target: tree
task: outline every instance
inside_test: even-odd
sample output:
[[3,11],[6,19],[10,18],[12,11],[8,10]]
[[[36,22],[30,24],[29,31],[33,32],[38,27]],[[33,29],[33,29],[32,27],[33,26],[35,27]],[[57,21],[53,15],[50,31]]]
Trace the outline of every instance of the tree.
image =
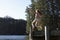
[[[36,9],[38,9],[42,12],[45,17],[42,19],[45,20],[41,23],[45,23],[42,25],[52,26],[49,28],[53,29],[56,28],[59,23],[59,19],[58,21],[59,17],[58,16],[60,12],[60,10],[59,12],[60,8],[59,4],[60,6],[60,1],[58,0],[47,0],[49,1],[45,0],[31,0],[31,5],[28,6],[30,7],[25,9],[27,9],[26,12],[27,11],[27,12],[28,16],[27,15],[28,18],[26,19],[31,18],[28,20],[31,20],[27,22],[27,24],[28,25],[30,25],[30,26],[27,27],[31,27],[31,22],[32,22],[32,21],[34,18],[34,14]],[[28,11],[27,10],[28,10],[29,9],[29,11]],[[30,24],[28,24],[29,23],[30,22]],[[56,5],[56,6],[55,7],[55,5]],[[29,17],[29,16],[30,16],[31,17]],[[57,20],[56,21],[56,19],[57,19]],[[55,26],[55,27],[54,28],[54,26]]]
[[[45,0],[31,0],[32,3],[33,4],[29,5],[29,7],[26,8],[26,12],[28,13],[26,15],[27,15],[27,28],[29,30],[29,28],[31,27],[31,23],[33,20],[34,19],[34,14],[36,9],[39,9],[43,13],[43,15],[46,15],[45,10],[46,10]],[[47,20],[50,20],[48,19],[50,17],[47,15],[47,16],[45,16],[45,18],[44,19],[46,22],[45,22],[45,25],[47,23]],[[47,18],[47,20],[45,18]],[[43,21],[42,23],[44,23]],[[47,17],[48,17],[48,18]]]

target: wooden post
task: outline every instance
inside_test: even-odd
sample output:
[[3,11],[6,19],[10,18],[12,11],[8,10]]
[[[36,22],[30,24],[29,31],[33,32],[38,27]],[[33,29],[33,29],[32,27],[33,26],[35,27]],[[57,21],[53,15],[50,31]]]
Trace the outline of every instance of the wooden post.
[[30,28],[29,39],[30,40],[32,40],[31,35],[31,28]]
[[45,40],[50,40],[49,35],[49,28],[45,26]]

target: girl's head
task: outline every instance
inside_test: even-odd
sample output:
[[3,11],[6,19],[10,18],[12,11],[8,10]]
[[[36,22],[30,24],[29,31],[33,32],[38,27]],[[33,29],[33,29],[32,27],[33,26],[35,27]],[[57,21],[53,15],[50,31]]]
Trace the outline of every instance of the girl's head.
[[35,12],[38,13],[39,10],[37,8]]
[[40,14],[41,15],[42,15],[41,11],[37,9],[35,12]]

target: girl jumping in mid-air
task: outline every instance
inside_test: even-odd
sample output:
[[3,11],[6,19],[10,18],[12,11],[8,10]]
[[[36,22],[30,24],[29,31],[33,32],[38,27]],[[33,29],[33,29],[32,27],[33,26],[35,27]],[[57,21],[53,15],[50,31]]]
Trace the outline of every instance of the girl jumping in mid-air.
[[[42,13],[38,9],[35,11],[36,13],[35,13],[35,17],[34,20],[32,21],[32,30],[34,30],[35,27],[37,27],[40,28],[40,30],[42,29],[41,25],[40,25],[40,18],[42,16]],[[39,24],[38,23],[39,23]],[[40,26],[39,25],[40,25]],[[39,27],[38,26],[39,26]]]

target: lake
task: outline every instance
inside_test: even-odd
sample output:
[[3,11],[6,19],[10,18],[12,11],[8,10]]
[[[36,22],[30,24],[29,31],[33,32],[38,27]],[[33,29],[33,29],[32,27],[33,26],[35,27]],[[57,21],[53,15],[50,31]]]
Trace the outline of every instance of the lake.
[[0,35],[0,40],[25,40],[26,35]]

